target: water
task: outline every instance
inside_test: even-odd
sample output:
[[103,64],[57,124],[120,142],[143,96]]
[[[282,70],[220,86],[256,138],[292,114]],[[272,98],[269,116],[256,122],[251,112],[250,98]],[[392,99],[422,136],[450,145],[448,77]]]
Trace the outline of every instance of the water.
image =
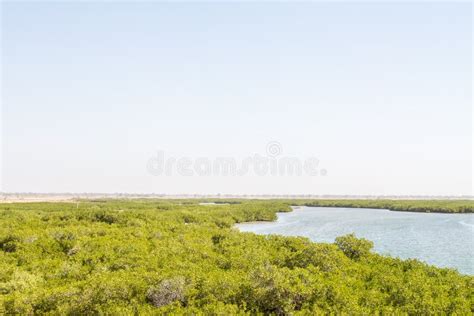
[[289,213],[278,213],[278,220],[274,222],[259,222],[238,224],[237,226],[241,231],[262,234],[277,234],[289,236],[302,236],[307,237],[316,242],[327,242],[332,243],[337,236],[353,233],[358,237],[363,237],[374,242],[374,250],[378,253],[406,259],[415,258],[435,266],[454,268],[465,274],[474,274],[474,214],[453,214],[397,212],[386,210],[372,209],[310,207],[300,207]]

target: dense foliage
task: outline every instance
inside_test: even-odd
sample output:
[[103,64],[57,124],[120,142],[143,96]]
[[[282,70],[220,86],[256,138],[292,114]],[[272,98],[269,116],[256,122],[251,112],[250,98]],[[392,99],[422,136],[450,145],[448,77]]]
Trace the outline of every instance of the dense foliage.
[[336,200],[295,200],[293,205],[317,206],[330,207],[340,207],[363,208],[387,209],[395,211],[420,212],[454,213],[474,213],[474,200],[386,200],[382,199],[376,200],[350,200],[338,199]]
[[453,270],[436,268],[414,260],[402,260],[381,256],[370,252],[373,243],[351,235],[339,237],[334,244],[318,244],[303,238],[258,235],[238,232],[233,226],[236,222],[276,219],[276,211],[289,211],[294,201],[235,201],[231,204],[213,205],[198,205],[197,200],[166,201],[162,200],[100,201],[72,203],[44,203],[0,204],[0,314],[50,314],[54,315],[103,314],[113,315],[152,314],[284,314],[303,315],[319,313],[370,314],[472,314],[474,302],[474,277],[461,275]]

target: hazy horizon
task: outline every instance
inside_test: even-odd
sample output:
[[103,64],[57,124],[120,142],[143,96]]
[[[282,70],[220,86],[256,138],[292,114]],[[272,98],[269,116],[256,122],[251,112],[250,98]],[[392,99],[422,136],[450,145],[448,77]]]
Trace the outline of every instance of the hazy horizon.
[[[472,195],[472,3],[401,3],[397,4],[313,3],[106,3],[2,2],[1,6],[2,168],[0,192],[120,192],[168,194],[207,194],[422,195],[443,196]],[[223,175],[214,170],[193,170],[198,163],[213,165],[221,157],[233,159],[239,169],[232,175]],[[272,173],[272,161],[294,157],[304,170],[299,175]],[[248,167],[247,160],[255,167],[261,157],[268,159],[265,172]],[[316,172],[304,164],[313,158],[317,159]],[[165,164],[173,159],[175,164],[167,170]]]

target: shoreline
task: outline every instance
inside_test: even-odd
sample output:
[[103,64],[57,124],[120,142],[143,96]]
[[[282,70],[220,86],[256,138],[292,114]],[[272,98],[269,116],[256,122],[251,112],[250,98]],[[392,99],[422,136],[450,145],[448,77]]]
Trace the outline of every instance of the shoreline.
[[[308,238],[312,243],[323,244],[334,244],[336,241],[327,241],[315,240],[301,232],[287,234],[278,230],[280,226],[278,225],[283,223],[278,223],[280,214],[290,213],[294,211],[301,211],[302,214],[304,210],[300,207],[294,208],[292,205],[292,211],[286,212],[276,212],[277,218],[273,220],[266,220],[243,222],[235,223],[232,228],[237,230],[240,233],[251,233],[264,236],[273,235],[284,237],[299,237]],[[470,276],[474,276],[474,272],[461,272],[457,266],[446,266],[427,261],[427,259],[415,256],[405,257],[391,253],[379,252],[374,250],[375,253],[383,257],[396,258],[404,261],[409,260],[417,260],[431,266],[441,269],[452,269],[463,275]],[[387,209],[367,208],[357,208],[360,209],[374,211],[397,212],[404,212],[402,211],[395,211]],[[428,214],[437,215],[444,214],[448,215],[461,214],[469,214],[474,215],[471,213],[436,213],[432,212]],[[256,228],[248,230],[244,230],[246,225],[256,225]],[[305,206],[309,208],[323,208],[327,209],[335,207]],[[267,225],[270,226],[275,223],[276,226],[271,227],[271,232],[265,231]],[[337,207],[339,209],[344,208],[350,209],[346,207]],[[411,213],[425,213],[423,212],[408,212]],[[286,227],[286,226],[284,221],[282,227]],[[365,239],[370,237],[361,237]],[[351,209],[357,209],[356,207]],[[349,213],[352,210],[348,210]],[[368,239],[372,241],[374,239]]]
[[294,209],[301,207],[322,207],[362,209],[383,209],[395,212],[424,213],[467,214],[474,214],[474,200],[470,199],[394,199],[382,199],[378,198],[368,199],[348,199],[344,198],[336,199],[297,199],[281,198],[263,199],[251,198],[245,199],[233,198],[211,198],[195,197],[191,198],[167,197],[151,197],[133,196],[113,195],[109,196],[95,195],[52,195],[30,194],[26,195],[4,194],[0,196],[0,204],[29,203],[78,203],[82,202],[89,203],[109,201],[135,201],[139,200],[146,201],[174,201],[171,203],[182,200],[189,204],[210,205],[225,205],[245,203],[247,201],[280,203]]
[[[305,207],[312,208],[335,208],[339,209],[344,208],[357,210],[358,209],[367,209],[371,210],[384,211],[402,213],[413,213],[436,214],[459,215],[470,215],[474,214],[474,213],[460,213],[438,212],[433,212],[413,211],[409,211],[395,210],[379,208],[373,208],[351,207],[342,207],[332,206],[328,207],[324,206],[291,206],[292,210],[283,212],[278,212],[274,213],[278,216],[278,214],[290,213],[294,211],[300,210]],[[245,224],[260,224],[273,223],[277,221],[278,217],[274,220],[264,220],[244,222],[236,222],[234,225]]]

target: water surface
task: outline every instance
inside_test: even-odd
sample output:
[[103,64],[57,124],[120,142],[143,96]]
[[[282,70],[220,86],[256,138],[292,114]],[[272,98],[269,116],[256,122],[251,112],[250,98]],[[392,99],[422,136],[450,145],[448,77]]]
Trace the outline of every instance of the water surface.
[[337,236],[353,233],[357,236],[366,238],[374,242],[374,251],[380,253],[402,258],[415,258],[436,266],[455,268],[462,273],[474,275],[474,214],[451,214],[396,212],[387,210],[371,209],[312,207],[302,207],[288,213],[278,213],[278,220],[274,222],[243,223],[236,226],[242,231],[263,234],[277,234],[289,236],[303,236],[317,242],[328,242],[332,243]]

